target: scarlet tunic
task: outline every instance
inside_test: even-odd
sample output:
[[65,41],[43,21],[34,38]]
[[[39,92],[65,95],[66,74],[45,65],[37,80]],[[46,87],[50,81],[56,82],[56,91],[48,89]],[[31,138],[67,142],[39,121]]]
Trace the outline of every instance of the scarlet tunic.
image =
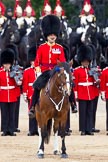
[[62,61],[60,62],[64,62],[66,61],[64,53],[63,48],[62,46],[56,43],[52,45],[52,46],[47,43],[43,43],[45,44],[40,45],[37,51],[35,62],[35,66],[38,67],[36,66],[40,66],[42,72],[44,71],[53,69],[56,64],[57,66],[57,60]]
[[96,96],[94,92],[94,87],[93,83],[94,81],[93,77],[92,77],[88,75],[88,71],[91,69],[87,68],[84,68],[83,66],[79,66],[81,67],[75,68],[73,75],[74,75],[75,89],[74,89],[78,96],[78,99],[83,100],[93,100]]
[[101,76],[100,88],[101,92],[104,92],[105,94],[105,98],[108,99],[108,67],[104,68],[106,69],[103,69]]
[[16,84],[14,78],[10,78],[9,73],[10,72],[3,70],[5,69],[1,69],[0,72],[0,102],[16,102],[17,101],[16,88]]
[[36,80],[36,73],[34,68],[32,67],[28,67],[30,68],[25,69],[23,75],[23,94],[25,94],[30,101],[32,96],[34,90],[32,86],[34,81]]

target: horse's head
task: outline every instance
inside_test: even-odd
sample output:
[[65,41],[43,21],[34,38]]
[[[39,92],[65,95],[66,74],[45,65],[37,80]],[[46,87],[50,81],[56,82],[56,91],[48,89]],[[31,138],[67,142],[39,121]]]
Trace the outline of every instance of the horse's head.
[[57,66],[56,66],[54,70],[56,71],[56,75],[55,79],[56,77],[55,81],[57,88],[58,86],[58,91],[63,93],[65,95],[70,95],[71,89],[71,77],[70,68],[70,64],[61,62],[59,62]]
[[2,34],[1,34],[4,39],[5,37],[8,42],[9,40],[8,44],[10,42],[11,43],[15,43],[19,42],[20,38],[20,34],[18,30],[18,26],[15,20],[9,20],[4,24],[4,28]]

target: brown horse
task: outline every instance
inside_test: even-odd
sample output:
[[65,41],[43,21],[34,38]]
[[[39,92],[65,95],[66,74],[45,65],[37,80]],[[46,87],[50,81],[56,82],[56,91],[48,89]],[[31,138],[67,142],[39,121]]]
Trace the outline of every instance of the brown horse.
[[55,146],[54,150],[54,154],[58,154],[58,144],[57,139],[58,135],[58,131],[60,128],[60,135],[62,140],[61,153],[61,157],[63,158],[67,158],[68,156],[66,152],[65,139],[65,130],[67,118],[67,115],[70,107],[69,98],[70,93],[71,89],[71,81],[70,64],[68,63],[59,63],[53,70],[51,74],[51,76],[45,87],[46,88],[41,89],[39,102],[38,103],[36,106],[36,117],[39,127],[39,149],[37,154],[39,159],[44,157],[44,143],[49,143],[49,141],[51,133],[52,123],[52,119],[54,120],[53,125],[53,130],[55,137],[55,141],[54,146]]

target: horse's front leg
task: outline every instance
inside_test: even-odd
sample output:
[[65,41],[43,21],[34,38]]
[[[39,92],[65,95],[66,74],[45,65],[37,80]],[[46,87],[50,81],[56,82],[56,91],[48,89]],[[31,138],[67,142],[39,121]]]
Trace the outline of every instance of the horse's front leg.
[[37,154],[38,158],[44,158],[44,136],[42,134],[41,128],[38,128],[39,136],[39,148]]
[[60,154],[59,147],[58,136],[58,132],[57,130],[55,134],[54,132],[54,153],[53,151],[54,155],[59,155]]
[[59,125],[59,121],[55,119],[54,120],[53,128],[54,136],[54,152],[53,150],[54,155],[59,155],[60,154],[59,147],[58,134]]
[[62,127],[61,130],[61,137],[62,141],[61,152],[62,150],[61,154],[61,158],[68,158],[68,156],[66,152],[65,139],[65,127]]
[[66,152],[65,140],[65,136],[60,138],[62,139],[62,144],[61,151],[62,149],[61,158],[68,158],[68,156]]

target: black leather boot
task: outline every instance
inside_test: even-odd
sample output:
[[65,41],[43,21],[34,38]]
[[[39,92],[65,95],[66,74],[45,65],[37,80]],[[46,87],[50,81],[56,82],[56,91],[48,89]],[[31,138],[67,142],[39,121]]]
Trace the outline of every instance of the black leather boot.
[[39,90],[35,88],[34,91],[33,95],[32,96],[31,104],[30,105],[30,109],[28,114],[30,118],[34,118],[36,116],[35,113],[35,106],[37,103],[39,98],[40,90]]

